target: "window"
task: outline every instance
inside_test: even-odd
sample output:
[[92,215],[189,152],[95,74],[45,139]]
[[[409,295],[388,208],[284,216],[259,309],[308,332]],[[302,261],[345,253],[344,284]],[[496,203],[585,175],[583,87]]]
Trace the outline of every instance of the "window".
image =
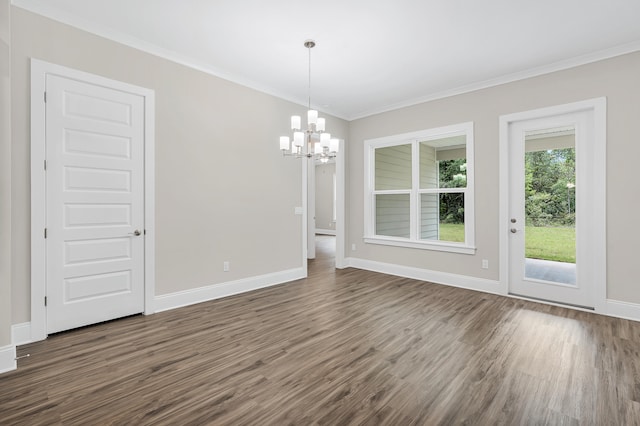
[[471,254],[475,253],[474,238],[473,148],[473,122],[365,141],[365,180],[366,184],[365,211],[365,242],[448,251]]

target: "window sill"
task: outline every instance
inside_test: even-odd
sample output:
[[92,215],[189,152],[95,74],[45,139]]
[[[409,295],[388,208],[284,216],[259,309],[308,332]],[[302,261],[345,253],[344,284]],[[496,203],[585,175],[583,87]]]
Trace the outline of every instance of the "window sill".
[[393,246],[418,249],[439,251],[473,255],[476,251],[476,247],[464,245],[465,244],[442,242],[428,242],[408,241],[410,240],[396,238],[375,236],[376,237],[364,237],[364,243]]

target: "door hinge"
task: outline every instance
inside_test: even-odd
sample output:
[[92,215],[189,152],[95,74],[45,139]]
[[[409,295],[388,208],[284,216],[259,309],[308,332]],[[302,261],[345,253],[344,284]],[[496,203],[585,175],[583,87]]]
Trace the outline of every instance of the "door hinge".
[[44,237],[46,240],[47,236],[47,228],[44,228]]
[[45,159],[44,161],[44,170],[48,169],[47,168],[47,163]]
[[44,95],[44,101],[46,104],[47,100],[47,93],[45,90]]
[[47,304],[47,296],[45,296],[44,299],[44,305],[46,308]]

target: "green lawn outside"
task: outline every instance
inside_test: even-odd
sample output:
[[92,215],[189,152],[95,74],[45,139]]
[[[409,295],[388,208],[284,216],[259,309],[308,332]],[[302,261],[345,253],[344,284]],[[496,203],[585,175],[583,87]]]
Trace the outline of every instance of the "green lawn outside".
[[440,223],[440,241],[464,242],[464,224],[460,224]]
[[525,226],[526,240],[525,247],[526,257],[530,258],[548,260],[571,263],[575,263],[575,228],[571,227],[541,227]]
[[[525,257],[530,258],[564,262],[575,263],[575,229],[571,227],[538,227],[528,226],[525,228],[526,238]],[[452,224],[440,223],[440,241],[464,242],[464,224]]]

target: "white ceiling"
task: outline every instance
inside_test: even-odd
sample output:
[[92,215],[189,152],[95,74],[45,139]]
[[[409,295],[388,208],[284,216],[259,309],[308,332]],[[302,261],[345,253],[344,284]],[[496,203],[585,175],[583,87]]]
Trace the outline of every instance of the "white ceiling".
[[254,0],[12,0],[13,4],[222,77],[301,104],[307,104],[307,49],[302,45],[307,38],[316,39],[317,45],[312,51],[312,105],[318,109],[349,120],[427,100],[540,74],[640,49],[640,0]]

